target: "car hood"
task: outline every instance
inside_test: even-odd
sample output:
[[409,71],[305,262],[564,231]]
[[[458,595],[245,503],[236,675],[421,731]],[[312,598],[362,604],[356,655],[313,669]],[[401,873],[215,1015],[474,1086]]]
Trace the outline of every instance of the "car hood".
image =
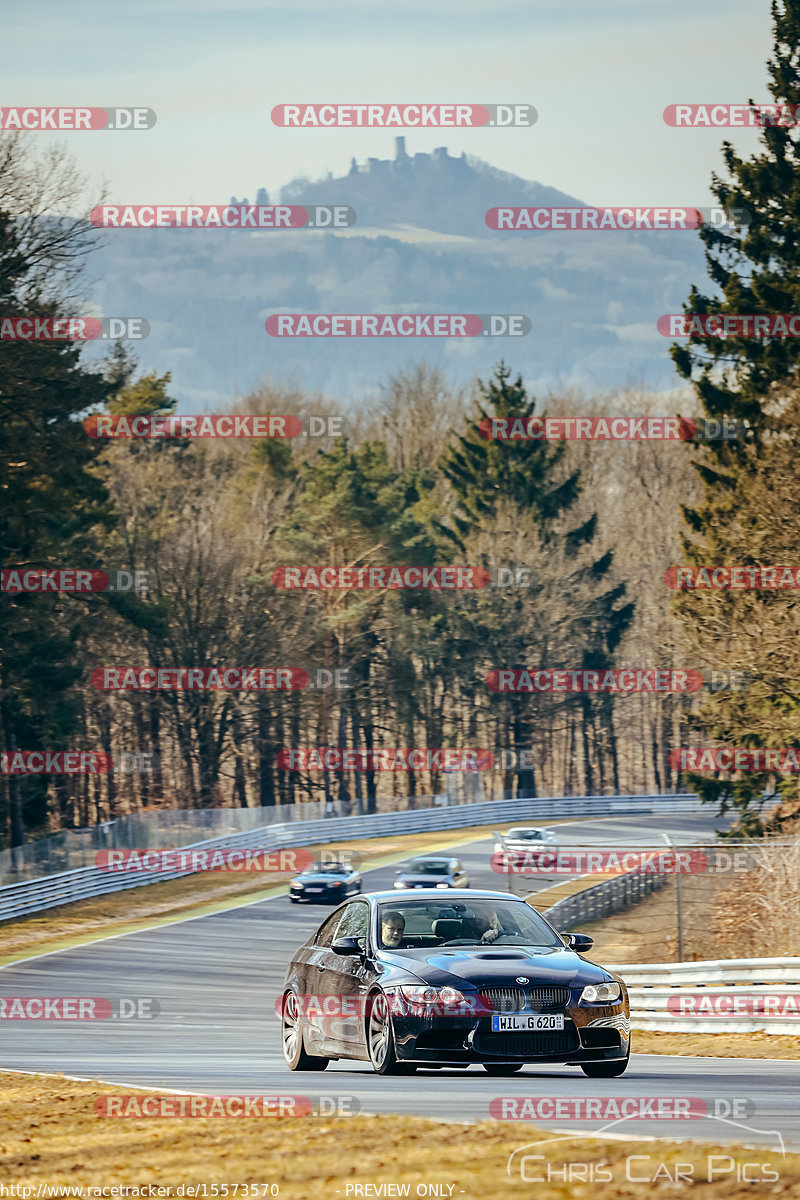
[[408,971],[425,983],[438,987],[449,985],[460,989],[499,986],[514,986],[516,976],[526,976],[532,984],[584,986],[613,978],[612,974],[573,951],[558,947],[539,949],[508,947],[488,947],[406,950],[400,952],[382,951],[381,957],[387,967]]

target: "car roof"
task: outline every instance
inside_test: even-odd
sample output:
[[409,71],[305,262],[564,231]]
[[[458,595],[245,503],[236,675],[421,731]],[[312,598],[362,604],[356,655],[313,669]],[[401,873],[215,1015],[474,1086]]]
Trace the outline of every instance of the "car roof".
[[358,898],[373,902],[391,900],[396,904],[404,903],[415,900],[432,899],[443,900],[445,895],[455,895],[461,900],[472,898],[483,898],[525,902],[521,897],[517,897],[507,892],[478,889],[467,889],[461,888],[445,889],[435,888],[417,888],[413,890],[413,895],[407,895],[395,889],[364,894]]
[[321,871],[334,871],[349,872],[352,868],[341,863],[335,863],[315,862],[304,868],[302,873],[315,873]]

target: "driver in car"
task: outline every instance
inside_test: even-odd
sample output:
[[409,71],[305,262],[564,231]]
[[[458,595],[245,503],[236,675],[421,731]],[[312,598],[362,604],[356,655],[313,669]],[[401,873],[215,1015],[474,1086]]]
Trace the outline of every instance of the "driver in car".
[[393,910],[382,914],[381,925],[381,938],[385,948],[400,948],[403,940],[405,921],[401,913]]
[[490,916],[479,914],[475,915],[469,922],[469,935],[483,943],[490,943],[496,940],[502,933],[496,913],[492,912]]

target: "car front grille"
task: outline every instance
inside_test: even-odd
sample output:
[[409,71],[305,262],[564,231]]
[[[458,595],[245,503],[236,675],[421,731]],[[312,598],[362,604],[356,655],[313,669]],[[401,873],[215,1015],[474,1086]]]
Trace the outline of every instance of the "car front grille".
[[573,1028],[560,1031],[529,1033],[524,1032],[516,1033],[486,1034],[475,1036],[473,1047],[478,1054],[495,1056],[528,1057],[534,1058],[549,1055],[566,1054],[579,1048],[577,1031]]
[[534,986],[526,989],[511,987],[486,988],[478,992],[482,1003],[491,1010],[504,1013],[519,1012],[528,1007],[543,1011],[563,1008],[569,1001],[569,988],[561,986]]

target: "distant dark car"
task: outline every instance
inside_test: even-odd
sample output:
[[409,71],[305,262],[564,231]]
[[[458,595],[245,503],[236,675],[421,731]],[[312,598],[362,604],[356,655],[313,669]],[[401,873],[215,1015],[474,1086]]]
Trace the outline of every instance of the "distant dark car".
[[396,872],[397,878],[394,884],[395,889],[422,888],[469,888],[469,879],[460,861],[455,858],[432,856],[420,856],[410,861],[408,865]]
[[479,1063],[492,1075],[511,1075],[527,1063],[577,1065],[593,1079],[622,1075],[630,1056],[630,1009],[624,981],[580,955],[592,945],[592,938],[578,934],[561,934],[524,901],[499,892],[471,890],[454,895],[431,889],[404,896],[388,891],[363,896],[338,907],[294,954],[287,970],[280,1006],[284,1059],[291,1070],[324,1070],[329,1060],[354,1059],[369,1062],[379,1075],[410,1073],[418,1068],[464,1067]]
[[362,886],[361,875],[355,870],[342,863],[324,863],[311,866],[291,880],[289,887],[290,902],[297,903],[301,901],[316,902],[339,903],[350,895],[361,892]]

